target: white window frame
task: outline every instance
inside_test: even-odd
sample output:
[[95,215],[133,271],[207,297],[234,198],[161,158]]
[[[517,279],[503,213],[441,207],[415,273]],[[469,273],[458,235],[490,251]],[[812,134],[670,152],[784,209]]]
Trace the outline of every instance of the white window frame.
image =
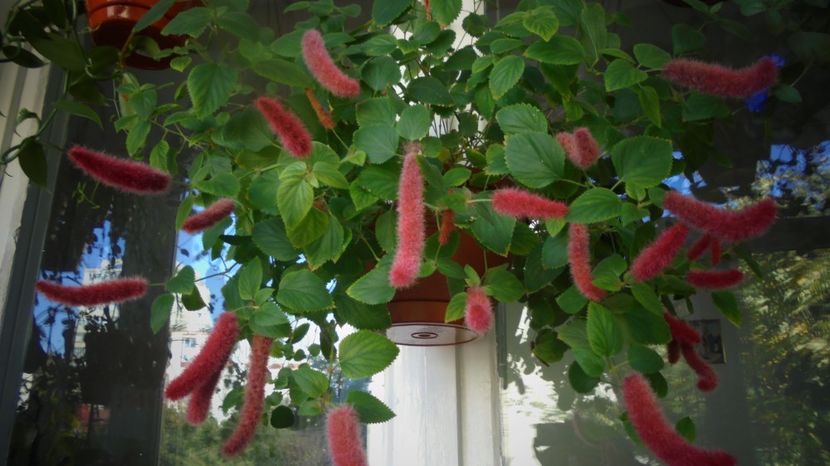
[[[0,64],[0,109],[6,117],[0,116],[0,151],[4,151],[36,132],[36,124],[30,120],[18,126],[16,122],[18,112],[24,108],[40,113],[44,106],[49,75],[49,66],[33,69],[24,68],[12,63]],[[20,226],[29,183],[17,160],[5,167],[5,171],[0,178],[0,314],[5,307],[8,289]]]

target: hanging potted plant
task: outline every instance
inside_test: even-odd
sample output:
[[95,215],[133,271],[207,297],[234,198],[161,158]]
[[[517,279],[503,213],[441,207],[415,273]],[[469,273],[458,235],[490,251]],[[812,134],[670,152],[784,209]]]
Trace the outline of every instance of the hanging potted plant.
[[[179,13],[202,3],[196,0],[85,0],[87,18],[92,38],[97,45],[114,47],[121,50],[133,40],[150,40],[149,47],[167,50],[183,44],[185,37],[163,34],[164,29]],[[142,52],[140,47],[128,54],[124,63],[134,67],[146,69],[162,69],[169,67],[169,58],[155,58]]]
[[[576,360],[568,370],[576,391],[589,392],[602,380],[623,380],[621,408],[645,445],[669,465],[690,457],[701,464],[733,464],[730,455],[693,446],[668,427],[644,375],[654,384],[664,383],[659,347],[667,347],[670,363],[682,358],[696,371],[700,390],[713,390],[718,380],[694,350],[701,337],[683,320],[692,309],[672,305],[706,288],[726,295],[744,279],[740,270],[720,264],[722,256],[742,256],[741,243],[764,233],[776,218],[775,203],[767,197],[742,209],[720,208],[665,185],[667,177],[693,170],[708,156],[711,140],[685,146],[690,128],[678,115],[691,110],[701,125],[732,115],[718,109],[789,85],[779,77],[780,63],[767,57],[727,67],[675,56],[652,44],[624,44],[607,28],[618,20],[597,3],[572,2],[577,11],[527,2],[497,21],[472,11],[460,19],[471,43],[455,47],[456,33],[446,26],[461,16],[461,2],[445,2],[435,9],[416,1],[375,2],[369,20],[353,30],[344,26],[360,9],[323,0],[293,4],[289,9],[311,13],[291,31],[277,38],[246,13],[247,1],[210,0],[180,13],[160,34],[192,37],[179,51],[200,53],[198,64],[185,55],[172,57],[171,67],[182,72],[173,100],[154,107],[145,103],[160,85],[141,83],[125,69],[116,66],[115,79],[124,115],[113,124],[126,133],[126,150],[137,162],[82,147],[67,148],[67,159],[97,182],[142,196],[167,190],[182,147],[197,154],[186,170],[189,189],[180,209],[178,228],[204,234],[206,248],[240,266],[229,271],[223,291],[225,311],[199,357],[166,389],[169,399],[189,398],[188,419],[200,423],[229,354],[239,338],[251,340],[252,352],[240,424],[223,449],[230,456],[243,450],[264,413],[265,368],[269,355],[303,359],[320,355],[345,378],[360,379],[382,371],[398,356],[396,343],[437,340],[437,325],[455,326],[447,342],[460,343],[491,328],[495,303],[525,302],[533,319],[541,323],[530,343],[536,356],[551,364],[570,351]],[[369,394],[357,394],[335,407],[326,372],[304,364],[273,383],[302,415],[327,414],[331,453],[335,464],[361,464],[357,422],[385,422],[394,415]],[[42,281],[39,289],[53,300],[81,305],[141,295],[147,283],[123,281],[72,289]],[[173,276],[151,310],[156,327],[163,323],[177,297],[193,307],[193,272],[186,267]],[[288,426],[293,410],[281,405],[272,410],[272,425]],[[319,327],[318,339],[301,353],[296,348],[311,325]],[[162,140],[147,142],[148,126],[164,127]],[[33,157],[26,148],[15,148],[4,159]],[[341,340],[336,330],[347,323],[359,330]],[[430,318],[412,317],[426,308]]]

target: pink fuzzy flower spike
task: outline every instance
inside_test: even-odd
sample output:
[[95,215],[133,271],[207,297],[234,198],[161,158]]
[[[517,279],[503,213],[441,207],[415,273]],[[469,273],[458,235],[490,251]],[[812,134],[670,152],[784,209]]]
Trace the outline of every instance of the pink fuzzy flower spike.
[[398,199],[397,249],[389,276],[390,285],[398,289],[410,287],[415,283],[420,269],[425,239],[425,226],[424,222],[425,210],[423,199],[423,180],[417,158],[421,146],[416,143],[410,143],[407,147],[399,182]]
[[717,387],[718,381],[717,375],[710,365],[705,362],[699,355],[693,346],[687,343],[681,343],[680,347],[683,356],[686,362],[695,372],[698,376],[698,380],[697,387],[704,392],[709,392],[713,390]]
[[223,219],[231,214],[234,210],[235,204],[233,199],[225,198],[217,201],[202,211],[187,218],[181,228],[188,233],[193,233],[205,230],[216,224]]
[[575,137],[572,133],[564,132],[560,132],[556,134],[556,140],[564,150],[567,157],[576,165],[577,161],[579,160],[578,153],[579,152]]
[[580,224],[570,224],[569,229],[568,255],[571,274],[575,285],[582,295],[593,301],[598,302],[605,298],[605,291],[595,286],[592,281],[590,261],[590,240],[587,226]]
[[302,39],[302,50],[304,61],[314,77],[320,84],[336,96],[347,98],[353,98],[358,96],[360,92],[360,83],[343,73],[336,65],[326,49],[323,37],[317,30],[312,29],[305,32]]
[[285,109],[277,100],[266,97],[260,97],[255,101],[255,105],[268,122],[270,127],[279,138],[282,144],[289,153],[294,157],[302,159],[307,157],[312,152],[312,139],[310,134],[302,121],[296,115]]
[[667,345],[667,359],[670,364],[674,364],[678,362],[680,357],[680,346],[678,342],[673,339]]
[[171,178],[169,174],[151,167],[145,164],[129,160],[113,157],[102,152],[95,151],[81,146],[74,146],[68,151],[68,156],[74,165],[99,182],[126,192],[145,195],[152,194],[160,194],[165,192],[169,189]]
[[662,232],[660,236],[640,253],[631,266],[631,272],[636,281],[641,282],[654,278],[670,266],[675,257],[682,246],[688,233],[688,227],[681,223],[679,223]]
[[683,320],[665,311],[663,315],[669,326],[671,334],[674,340],[682,344],[697,344],[701,341],[701,337],[698,331],[693,327]]
[[53,282],[41,280],[36,283],[36,289],[52,301],[72,306],[92,306],[111,303],[116,303],[138,299],[145,295],[149,283],[143,278],[137,277],[133,278],[118,279],[90,285],[76,286],[66,286]]
[[600,153],[600,149],[595,139],[587,128],[578,128],[573,132],[578,150],[577,160],[572,159],[575,165],[583,169],[585,169],[593,165],[599,159]]
[[712,242],[710,249],[710,260],[712,265],[715,266],[719,264],[722,257],[722,245],[720,240],[714,239]]
[[493,315],[492,305],[483,288],[475,286],[467,289],[467,299],[465,311],[465,321],[468,327],[480,334],[486,333],[491,327]]
[[327,436],[330,456],[334,466],[367,466],[367,460],[362,444],[358,414],[350,405],[341,405],[329,411],[326,420]]
[[443,211],[441,220],[440,224],[439,235],[439,243],[442,247],[447,244],[450,238],[451,233],[455,230],[454,213],[451,209],[447,209]]
[[741,283],[744,277],[743,273],[736,269],[730,269],[721,271],[691,270],[687,272],[686,279],[692,285],[699,288],[715,290],[731,288]]
[[260,422],[264,407],[265,385],[268,372],[267,364],[273,340],[256,334],[253,339],[246,384],[243,406],[238,425],[224,446],[223,453],[227,456],[234,456],[242,452],[252,439]]
[[713,240],[712,236],[704,235],[695,242],[689,250],[686,257],[690,260],[697,260],[710,246]]
[[587,128],[581,127],[576,129],[573,133],[561,132],[556,135],[557,142],[562,146],[568,159],[576,166],[584,170],[596,163],[600,155],[600,149],[595,139]]
[[191,394],[187,408],[186,419],[188,423],[194,426],[203,423],[209,412],[213,395],[221,376],[221,370],[215,372],[210,378],[197,387]]
[[676,84],[705,93],[719,96],[744,99],[758,92],[770,88],[778,79],[778,68],[772,58],[764,57],[751,66],[740,69],[733,69],[718,65],[687,59],[676,59],[669,62],[663,71],[665,77]]
[[523,190],[512,188],[505,188],[495,191],[492,197],[492,204],[495,211],[501,214],[516,218],[553,219],[557,219],[565,217],[568,212],[568,206],[561,202],[550,200]]
[[642,375],[635,373],[626,377],[623,386],[623,397],[629,419],[643,442],[658,458],[669,466],[733,466],[737,464],[736,459],[727,452],[721,451],[705,450],[690,444],[671,426],[665,417],[648,383]]
[[719,208],[691,197],[682,195],[673,190],[665,195],[663,207],[671,212],[686,224],[707,233],[717,239],[735,242],[743,241],[760,236],[768,230],[775,220],[777,212],[777,208],[772,198],[766,198],[742,209],[732,211]]
[[236,315],[231,312],[224,312],[219,318],[206,343],[197,356],[181,375],[171,382],[165,390],[165,396],[171,400],[178,400],[189,394],[204,384],[222,370],[226,364],[237,338],[239,329]]

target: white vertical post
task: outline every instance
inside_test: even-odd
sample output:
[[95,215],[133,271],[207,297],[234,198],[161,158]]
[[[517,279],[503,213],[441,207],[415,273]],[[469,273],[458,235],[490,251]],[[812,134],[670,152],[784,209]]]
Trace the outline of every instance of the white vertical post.
[[369,464],[375,465],[418,466],[428,465],[459,466],[458,415],[456,373],[456,351],[454,347],[402,347],[398,359],[380,376],[375,378],[370,387],[373,393],[390,406],[397,416],[385,424],[369,425]]

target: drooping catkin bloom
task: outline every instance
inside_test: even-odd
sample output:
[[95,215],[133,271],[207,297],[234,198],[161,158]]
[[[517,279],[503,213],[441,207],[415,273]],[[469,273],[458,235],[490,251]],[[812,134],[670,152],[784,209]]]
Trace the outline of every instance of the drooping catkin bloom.
[[668,312],[664,312],[663,316],[669,326],[671,334],[674,340],[680,343],[693,344],[691,345],[697,344],[701,341],[701,337],[699,333],[696,329],[680,318],[674,316]]
[[443,211],[441,221],[440,223],[439,236],[438,240],[440,245],[442,246],[446,245],[449,240],[451,233],[455,230],[454,213],[451,209],[447,209]]
[[360,92],[360,86],[359,82],[343,73],[335,64],[325,47],[324,39],[318,30],[310,29],[304,33],[302,40],[302,52],[305,63],[317,81],[334,95],[346,98],[353,98],[358,96]]
[[710,247],[710,261],[713,266],[719,265],[722,255],[722,245],[719,239],[713,239],[712,243]]
[[728,210],[719,208],[689,196],[685,196],[675,191],[669,191],[664,198],[663,207],[671,212],[686,224],[707,233],[715,238],[726,241],[738,242],[760,236],[768,230],[775,220],[777,210],[774,200],[769,197],[738,210]]
[[718,379],[717,375],[710,365],[699,356],[693,345],[686,343],[681,343],[680,346],[684,359],[691,369],[697,374],[698,378],[697,386],[701,391],[706,392],[714,390],[718,383]]
[[195,426],[204,422],[210,409],[213,395],[221,376],[221,369],[213,374],[192,392],[188,401],[186,419],[188,423]]
[[711,243],[713,239],[710,235],[707,234],[698,239],[692,246],[689,250],[686,257],[690,260],[697,260],[706,250],[710,248]]
[[99,182],[126,192],[145,195],[152,194],[160,194],[165,192],[169,189],[171,178],[169,174],[139,162],[118,158],[80,146],[74,146],[68,152],[68,156],[74,165]]
[[187,218],[182,225],[182,229],[189,233],[193,233],[202,231],[216,224],[223,219],[231,214],[234,210],[235,204],[233,199],[228,198],[224,198],[217,201],[202,211]]
[[598,159],[600,155],[600,149],[595,139],[587,128],[581,127],[576,129],[571,133],[561,132],[556,135],[556,139],[563,148],[569,160],[576,166],[582,169],[586,169],[593,165]]
[[557,141],[563,149],[567,157],[575,164],[574,159],[579,159],[574,155],[578,154],[578,149],[575,138],[573,134],[568,132],[558,132],[555,137]]
[[[764,89],[759,91],[748,97],[745,101],[745,105],[750,112],[757,113],[762,112],[770,94],[769,89]],[[776,67],[780,69],[787,63],[783,56],[773,53],[768,56],[775,63]]]
[[49,281],[41,280],[36,283],[36,289],[50,300],[71,306],[92,306],[138,299],[145,295],[148,287],[147,279],[139,277],[117,279],[90,285],[74,286],[67,286]]
[[416,281],[421,264],[425,238],[425,225],[424,221],[425,211],[423,196],[423,179],[417,159],[420,149],[420,145],[416,143],[408,143],[399,182],[398,199],[397,247],[389,278],[390,284],[397,289],[411,287]]
[[725,289],[733,287],[739,284],[743,281],[744,275],[740,270],[735,269],[721,270],[723,271],[713,270],[698,270],[688,270],[686,277],[688,283],[698,288],[714,290]]
[[678,223],[662,232],[659,237],[639,254],[631,266],[631,273],[637,282],[641,282],[654,278],[668,268],[671,264],[684,242],[689,230],[683,223]]
[[252,439],[259,424],[263,413],[266,380],[268,372],[267,364],[273,339],[256,334],[253,339],[245,389],[244,402],[237,427],[226,442],[223,449],[223,453],[228,456],[233,456],[242,452]]
[[427,21],[431,21],[432,20],[432,16],[430,0],[424,0],[425,14]]
[[501,214],[516,218],[551,219],[557,219],[565,217],[568,212],[568,206],[561,202],[550,200],[538,195],[516,188],[504,188],[495,191],[492,197],[492,204],[495,211]]
[[590,241],[588,229],[586,225],[572,223],[569,227],[568,256],[571,274],[575,285],[580,292],[587,298],[597,302],[605,298],[605,291],[595,286],[592,281],[591,267],[590,262]]
[[291,155],[297,158],[305,158],[312,152],[312,139],[310,134],[301,120],[294,114],[284,108],[280,102],[275,99],[264,97],[260,97],[255,101],[255,105],[265,118],[274,132],[279,138],[282,144]]
[[363,449],[359,424],[359,418],[357,412],[349,405],[341,405],[329,411],[326,418],[326,424],[329,452],[333,466],[367,466],[366,454]]
[[476,286],[467,288],[467,298],[465,310],[465,321],[468,327],[480,334],[484,334],[490,329],[493,318],[492,306],[490,301],[483,288]]
[[638,373],[631,373],[623,382],[623,398],[628,413],[628,417],[643,443],[662,461],[669,466],[734,466],[737,462],[733,456],[723,451],[715,450],[706,450],[690,444],[680,435],[666,419],[646,379]]
[[224,312],[218,319],[214,328],[200,352],[183,373],[169,384],[165,391],[165,396],[171,400],[178,400],[189,394],[205,383],[225,366],[238,336],[239,329],[236,315],[231,312]]
[[307,87],[305,91],[308,100],[314,111],[321,125],[328,130],[334,129],[335,125],[330,113],[324,108],[314,93],[313,89]]
[[667,359],[670,364],[674,364],[678,362],[680,357],[680,348],[679,344],[676,340],[672,339],[667,345]]
[[584,169],[594,164],[598,159],[600,155],[600,149],[596,141],[588,129],[583,127],[584,128],[577,128],[574,132],[574,136],[578,150],[578,160],[573,162],[578,166]]
[[754,64],[745,68],[735,69],[715,64],[711,64],[689,59],[674,59],[667,64],[663,71],[663,76],[674,83],[689,88],[705,93],[724,97],[739,98],[746,98],[775,84],[778,77],[778,68],[771,57],[763,57]]

